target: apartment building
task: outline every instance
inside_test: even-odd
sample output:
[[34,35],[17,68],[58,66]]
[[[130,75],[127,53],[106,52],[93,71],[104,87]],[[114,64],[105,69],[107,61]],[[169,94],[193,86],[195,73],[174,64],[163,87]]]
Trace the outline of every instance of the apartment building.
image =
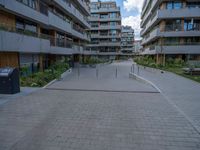
[[30,67],[30,70],[33,71],[46,68],[53,62],[59,59],[63,59],[69,57],[77,59],[79,54],[81,54],[85,46],[90,40],[87,30],[91,27],[87,19],[90,14],[89,6],[90,0],[0,0],[0,67],[8,66],[15,67],[21,67],[26,66]]
[[134,46],[134,31],[131,26],[122,26],[121,35],[121,52],[124,54],[130,54],[130,55],[134,53],[135,52],[134,49],[135,51]]
[[89,51],[90,49],[90,54],[107,57],[107,58],[111,57],[113,58],[120,54],[121,32],[121,18],[120,7],[117,6],[116,2],[112,1],[107,1],[105,2],[99,1],[97,2],[91,2],[90,9],[91,7],[91,15],[89,19],[91,27],[90,34],[91,32],[91,42],[88,46]]
[[139,55],[142,50],[142,48],[141,44],[142,40],[135,40],[134,43],[134,53],[138,55],[138,53]]
[[155,56],[158,63],[165,61],[166,57],[179,58],[186,60],[200,60],[200,0],[145,0],[142,11],[141,16],[142,21],[141,22],[141,29],[142,27],[141,35],[143,38],[142,42],[143,50],[142,54]]

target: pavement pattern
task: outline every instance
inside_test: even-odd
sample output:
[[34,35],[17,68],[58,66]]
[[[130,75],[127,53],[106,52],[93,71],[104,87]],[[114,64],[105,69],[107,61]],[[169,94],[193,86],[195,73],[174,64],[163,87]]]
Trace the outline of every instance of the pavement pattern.
[[164,73],[163,73],[159,70],[144,67],[140,67],[139,75],[154,83],[162,92],[164,96],[175,104],[180,110],[184,112],[187,117],[192,121],[194,125],[198,128],[199,132],[200,132],[200,85],[199,83],[183,77],[176,75],[176,74],[164,71]]
[[[81,69],[79,78],[75,69],[72,74],[61,81],[57,82],[45,89],[43,89],[0,105],[0,150],[134,150],[200,150],[200,135],[188,120],[159,93],[150,86],[128,78],[128,74],[130,71],[131,62],[122,62],[116,63],[106,66],[99,67],[99,75],[97,80],[95,68]],[[117,79],[115,75],[116,67],[119,69]]]

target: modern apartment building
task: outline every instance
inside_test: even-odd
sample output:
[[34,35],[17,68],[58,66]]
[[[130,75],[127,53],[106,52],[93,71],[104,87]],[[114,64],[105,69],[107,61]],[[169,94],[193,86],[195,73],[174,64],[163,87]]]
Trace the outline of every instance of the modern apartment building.
[[141,36],[143,37],[142,44],[144,48],[142,54],[156,56],[158,63],[164,61],[165,57],[180,58],[187,60],[200,60],[200,0],[145,0],[142,11],[141,16],[142,21],[141,24],[142,31],[141,32]]
[[62,59],[69,56],[75,59],[81,54],[85,46],[90,40],[87,31],[90,27],[89,23],[87,19],[90,14],[89,6],[90,0],[0,0],[0,67],[8,66],[17,67],[29,66],[32,71],[39,68],[43,69],[49,66],[50,64],[58,59]]
[[134,48],[135,52],[133,53],[138,54],[140,54],[141,50],[142,52],[142,48],[141,44],[142,40],[135,40],[134,43]]
[[121,35],[121,52],[124,54],[133,54],[135,52],[134,49],[135,51],[134,46],[134,31],[131,26],[122,26]]
[[117,6],[116,2],[112,1],[106,1],[106,2],[99,1],[97,2],[91,2],[90,9],[91,7],[91,15],[89,21],[90,21],[91,29],[90,31],[91,35],[91,42],[88,46],[89,51],[90,49],[90,54],[107,57],[114,57],[120,54],[121,32],[121,18],[120,7]]

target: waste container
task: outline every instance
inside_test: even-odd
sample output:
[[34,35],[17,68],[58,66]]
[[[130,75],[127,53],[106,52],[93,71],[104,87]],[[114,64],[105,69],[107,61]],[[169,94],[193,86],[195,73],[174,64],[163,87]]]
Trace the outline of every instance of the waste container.
[[20,91],[19,75],[19,70],[17,68],[13,68],[8,67],[4,68],[0,68],[0,94],[12,94],[19,93]]

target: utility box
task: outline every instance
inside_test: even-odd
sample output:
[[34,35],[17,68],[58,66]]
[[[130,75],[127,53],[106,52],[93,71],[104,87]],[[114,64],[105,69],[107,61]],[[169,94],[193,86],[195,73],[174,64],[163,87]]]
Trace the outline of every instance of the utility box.
[[12,94],[19,93],[20,91],[19,75],[19,70],[17,68],[13,68],[8,67],[4,68],[0,68],[0,94]]

